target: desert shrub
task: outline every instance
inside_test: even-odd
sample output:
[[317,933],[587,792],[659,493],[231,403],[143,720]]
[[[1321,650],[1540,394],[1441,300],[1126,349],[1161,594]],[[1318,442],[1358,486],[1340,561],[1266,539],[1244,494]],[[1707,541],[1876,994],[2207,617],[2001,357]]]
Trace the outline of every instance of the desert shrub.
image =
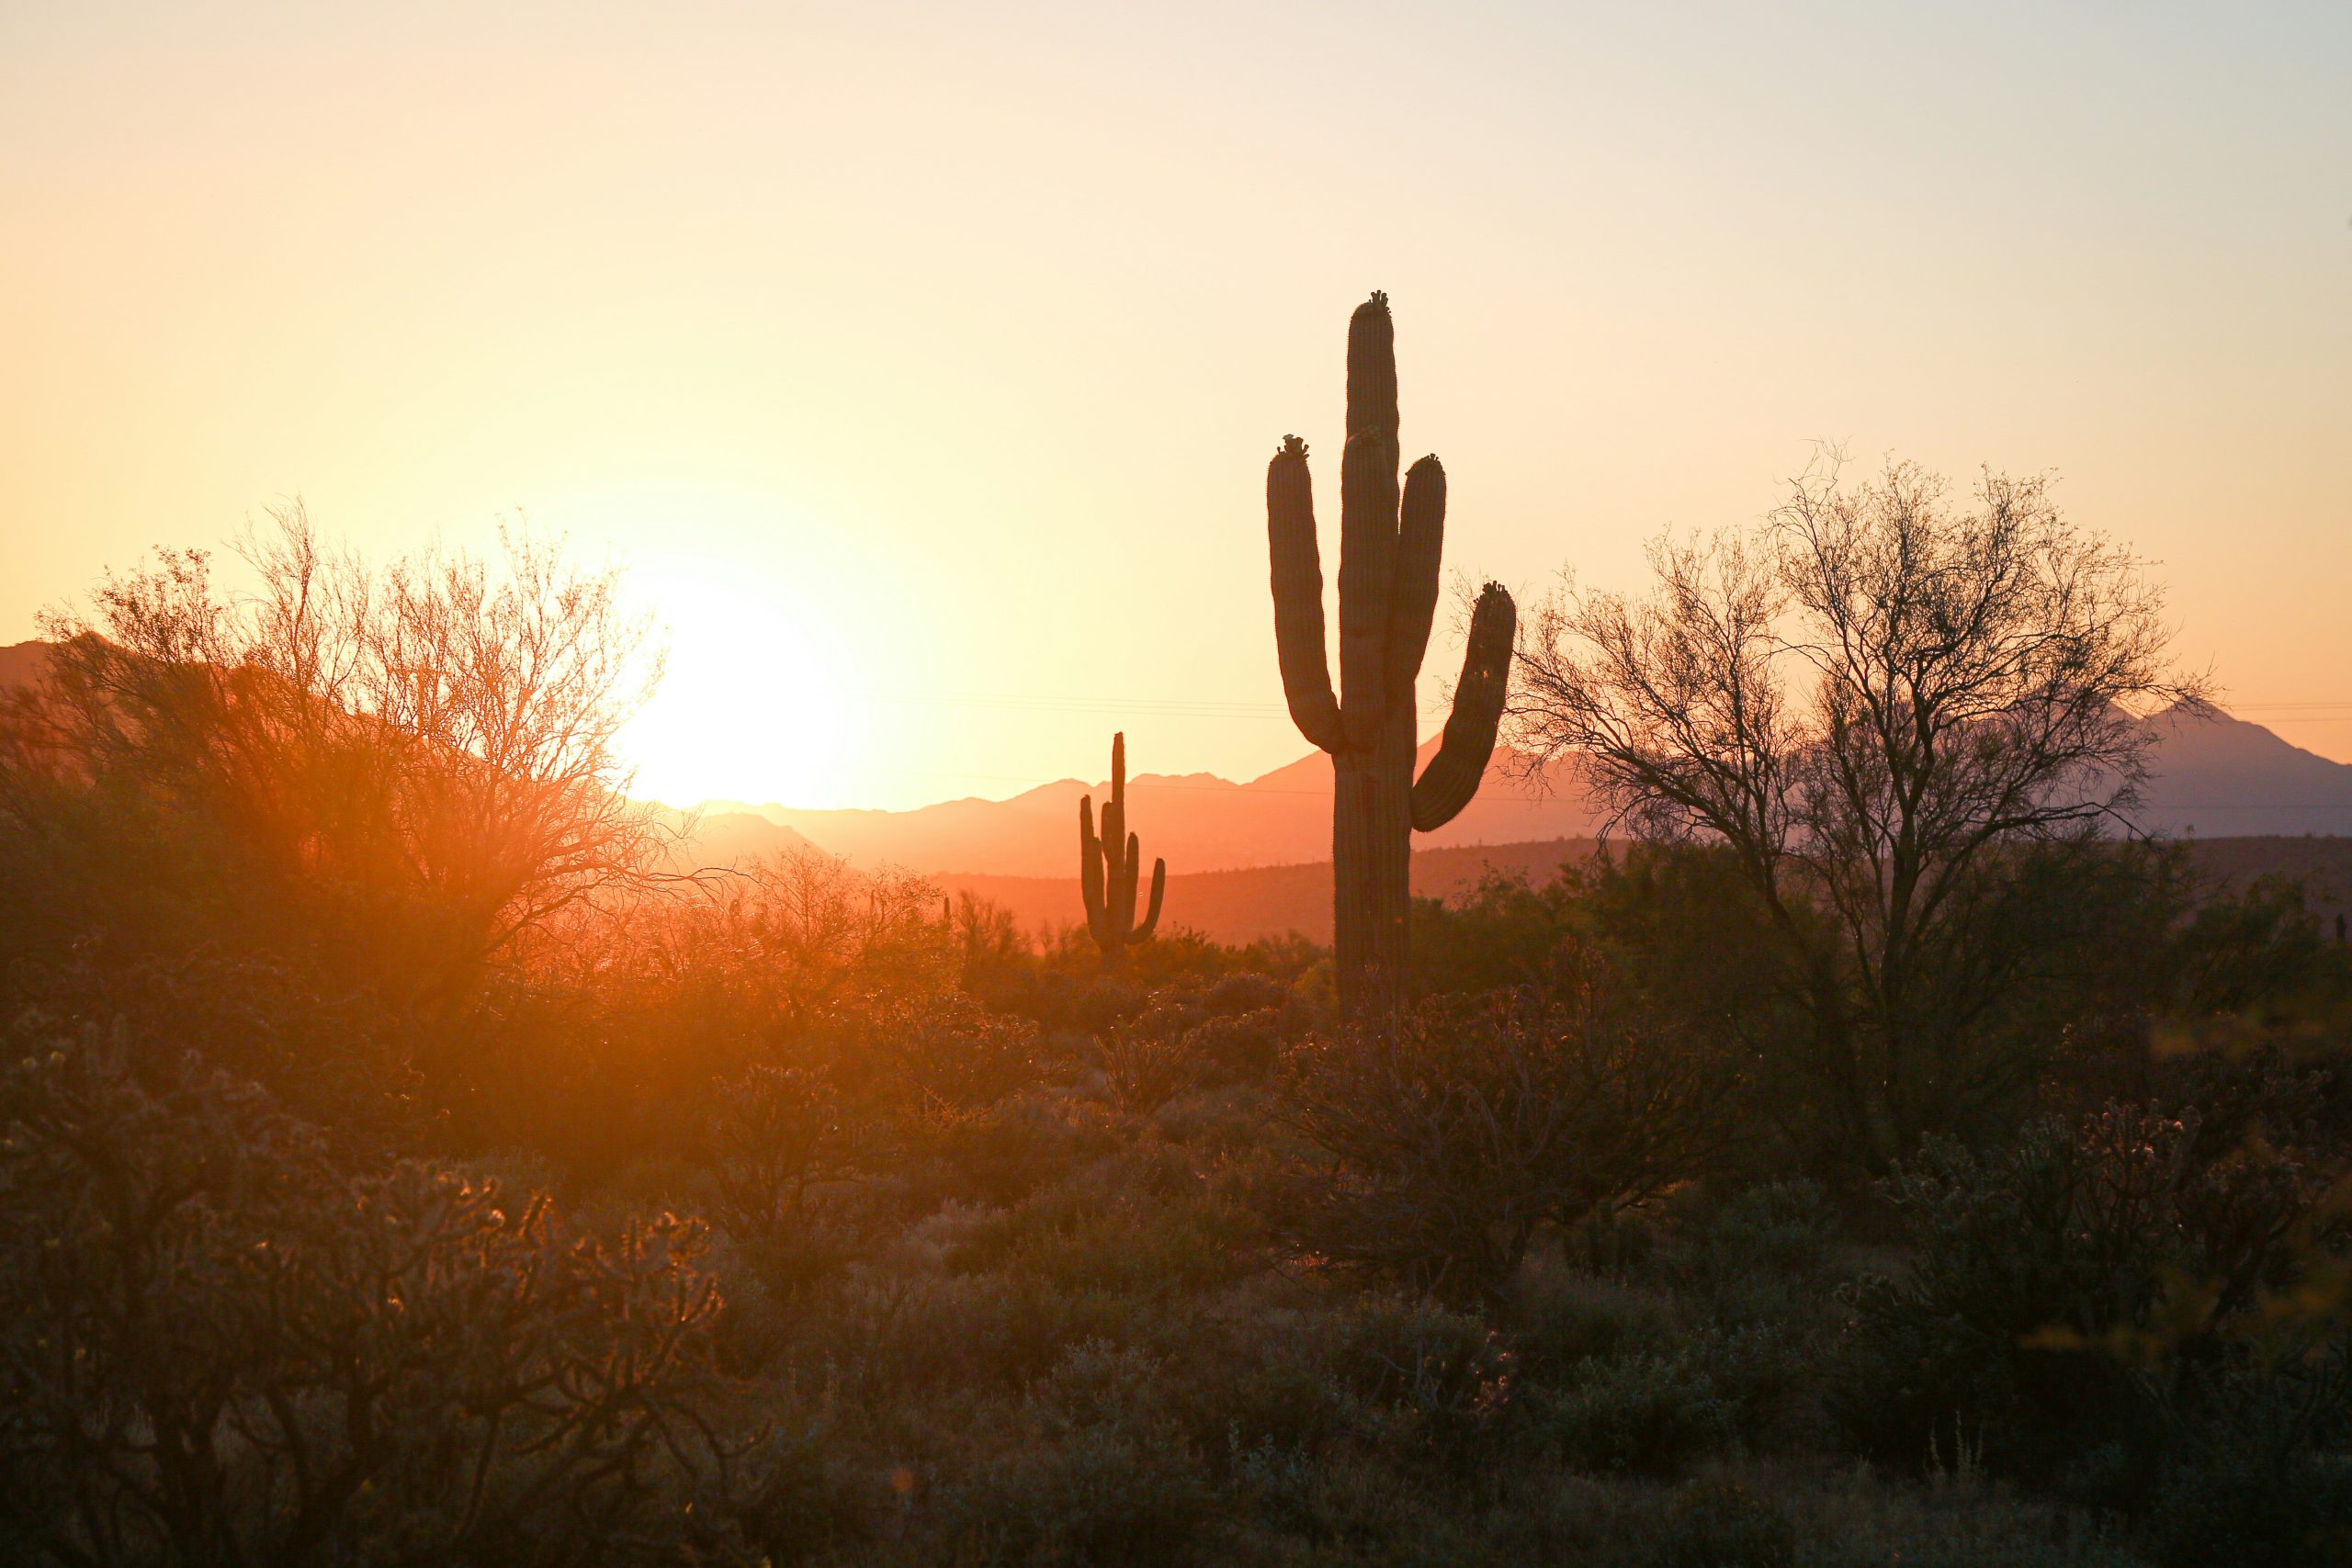
[[1583,1363],[1565,1387],[1534,1399],[1534,1417],[1544,1442],[1568,1464],[1585,1471],[1655,1475],[1676,1475],[1696,1460],[1725,1448],[1734,1438],[1733,1412],[1704,1369],[1689,1357],[1637,1353]]
[[[1819,1050],[1803,967],[1792,962],[1769,913],[1747,887],[1736,857],[1717,844],[1634,842],[1564,868],[1560,883],[1589,942],[1604,950],[1639,1008],[1667,1032],[1724,1055],[1742,1067],[1742,1137],[1730,1152],[1741,1169],[1768,1173],[1838,1168],[1852,1157],[1834,1130],[1837,1113],[1816,1087],[1807,1058]],[[1799,906],[1791,917],[1807,927],[1820,922],[1817,911]]]
[[1687,1353],[1704,1372],[1730,1414],[1736,1430],[1752,1447],[1776,1446],[1795,1437],[1800,1447],[1815,1435],[1806,1428],[1819,1425],[1813,1397],[1821,1364],[1831,1347],[1826,1336],[1815,1332],[1812,1322],[1710,1323],[1692,1337]]
[[1558,978],[1555,972],[1565,949],[1573,949],[1578,916],[1574,883],[1558,878],[1538,887],[1524,877],[1488,869],[1473,890],[1452,900],[1414,898],[1410,915],[1414,995],[1483,995],[1498,989],[1544,987]]
[[1515,1278],[1503,1303],[1503,1318],[1529,1377],[1556,1384],[1586,1360],[1665,1351],[1680,1333],[1674,1299],[1654,1290],[1580,1273],[1549,1258],[1538,1258]]
[[2144,1550],[2163,1568],[2183,1568],[2225,1562],[2248,1568],[2298,1568],[2304,1564],[2344,1562],[2352,1556],[2352,1472],[2343,1456],[2209,1444],[2192,1458],[2165,1469],[2145,1534]]
[[1509,1415],[1517,1382],[1515,1359],[1505,1341],[1481,1317],[1446,1308],[1431,1299],[1374,1296],[1354,1304],[1332,1327],[1331,1366],[1339,1381],[1363,1404],[1388,1416],[1396,1432],[1419,1444],[1449,1449],[1491,1429]]
[[0,965],[0,1017],[103,1018],[130,1056],[189,1057],[232,1078],[260,1085],[274,1104],[308,1123],[345,1154],[375,1155],[438,1143],[445,1129],[438,1107],[426,1103],[418,1063],[432,1033],[379,997],[345,986],[299,956],[198,949],[187,953],[122,956],[106,963],[85,954],[60,964],[22,963]]
[[[529,963],[487,976],[466,1007],[435,1022],[419,1055],[422,1073],[460,1142],[476,1147],[526,1143],[546,1152],[571,1178],[593,1184],[649,1157],[700,1161],[718,1088],[763,1065],[825,1069],[834,1090],[865,1119],[888,1115],[920,1089],[910,1065],[963,1066],[958,1057],[1003,1055],[976,1009],[945,997],[954,972],[935,899],[924,883],[898,874],[867,874],[810,852],[734,871],[671,880],[612,908],[570,921],[561,942],[541,942]],[[969,1021],[987,1038],[962,1054],[944,1049],[941,1036]],[[989,1074],[1017,1080],[1033,1075],[990,1064]]]
[[1279,1116],[1319,1156],[1266,1195],[1275,1228],[1310,1256],[1464,1301],[1490,1299],[1518,1267],[1539,1224],[1571,1224],[1601,1206],[1626,1207],[1701,1169],[1728,1135],[1720,1111],[1732,1077],[1722,1067],[1652,1032],[1622,1004],[1606,966],[1594,960],[1583,970],[1583,986],[1558,998],[1514,993],[1476,1002],[1426,1001],[1396,1025],[1345,1032],[1302,1046],[1289,1059]]
[[2190,1156],[2200,1167],[2250,1147],[2291,1150],[2339,1158],[2352,1142],[2352,1107],[2345,1097],[2344,1045],[2352,1043],[2352,1032],[2337,1029],[2333,1041],[2322,1021],[2290,1011],[2281,1021],[2285,1029],[2237,1035],[2231,1022],[2177,1032],[2159,1058],[2150,1077],[2149,1103],[2166,1115],[2183,1121],[2192,1132]]
[[709,1129],[715,1178],[711,1197],[712,1217],[732,1237],[771,1296],[785,1301],[856,1256],[875,1230],[875,1215],[864,1185],[885,1148],[877,1125],[845,1108],[826,1067],[789,1068],[763,1066],[718,1090]]
[[1227,1490],[1274,1527],[1300,1533],[1313,1532],[1316,1525],[1316,1492],[1324,1468],[1303,1447],[1281,1445],[1271,1436],[1245,1444],[1238,1424],[1228,1429],[1225,1473]]
[[1214,1495],[1193,1457],[1175,1444],[1100,1426],[1081,1428],[1053,1443],[1024,1447],[948,1488],[936,1502],[929,1533],[945,1549],[944,1559],[973,1564],[1059,1563],[1149,1567],[1192,1561],[1215,1518]]
[[775,1421],[756,1445],[736,1458],[738,1466],[752,1479],[727,1506],[732,1529],[759,1559],[770,1564],[796,1564],[832,1556],[870,1540],[885,1505],[888,1488],[882,1478],[846,1461],[839,1432],[820,1419]]
[[1056,1366],[1072,1347],[1091,1342],[1129,1347],[1156,1337],[1155,1305],[1101,1290],[1069,1291],[1037,1279],[983,1273],[870,1275],[853,1273],[804,1340],[808,1375],[837,1377],[863,1398],[897,1400],[952,1389],[1024,1390]]
[[1115,1155],[1125,1145],[1114,1116],[1099,1103],[1057,1090],[1038,1089],[1009,1095],[982,1110],[964,1113],[937,1108],[910,1123],[906,1145],[911,1163],[900,1174],[931,1205],[952,1199],[1009,1208],[1080,1167]]
[[411,1162],[347,1175],[317,1135],[253,1088],[185,1060],[135,1064],[99,1031],[18,1032],[19,1061],[0,1080],[0,1511],[12,1533],[71,1562],[352,1560],[394,1550],[452,1562],[567,1562],[589,1554],[615,1530],[690,1536],[692,1495],[717,1453],[685,1403],[700,1383],[718,1295],[700,1268],[697,1227],[664,1218],[601,1241],[565,1235],[544,1198],[506,1199],[497,1189]]
[[1509,1505],[1494,1511],[1476,1544],[1436,1561],[1572,1562],[1603,1568],[1664,1568],[1670,1564],[1804,1564],[1808,1568],[2148,1568],[2096,1521],[1977,1483],[1927,1488],[1860,1468],[1826,1473],[1806,1466],[1760,1466],[1744,1463],[1668,1487],[1643,1478],[1560,1472],[1514,1487]]
[[1691,1482],[1678,1489],[1662,1514],[1651,1560],[1657,1568],[1791,1568],[1797,1560],[1797,1527],[1783,1509],[1735,1480],[1714,1479]]
[[2328,968],[2328,945],[2317,916],[2309,908],[2305,888],[2299,880],[2269,875],[2205,899],[2181,927],[2171,945],[2176,1005],[2188,1016],[2240,1012],[2301,998],[2324,982]]
[[922,1110],[948,1118],[970,1115],[1041,1082],[1047,1075],[1036,1028],[1024,1020],[994,1013],[966,997],[885,995],[838,1011],[822,1028],[824,1045],[843,1082],[872,1102],[907,1096]]
[[1783,1470],[1773,1476],[1776,1497],[1799,1522],[1799,1562],[1826,1568],[2147,1568],[2147,1560],[2123,1543],[2116,1520],[2053,1506],[2018,1495],[1964,1468],[1936,1472],[1925,1487],[1858,1466],[1841,1475],[1810,1483]]
[[1628,1208],[1604,1203],[1563,1231],[1563,1246],[1567,1254],[1594,1273],[1616,1276],[1639,1268],[1654,1259],[1662,1235],[1657,1213],[1648,1205]]
[[1296,995],[1287,976],[1274,973],[1244,969],[1220,976],[1205,989],[1201,1003],[1209,1017],[1237,1017],[1296,1006]]
[[1710,1292],[1759,1274],[1799,1280],[1817,1278],[1826,1269],[1837,1233],[1823,1190],[1812,1181],[1800,1179],[1753,1184],[1679,1216],[1673,1261],[1674,1274],[1684,1282]]
[[1197,1087],[1262,1079],[1286,1043],[1304,1035],[1314,1012],[1284,982],[1266,975],[1238,972],[1206,982],[1164,987],[1136,1013],[1113,1024],[1092,1042],[1091,1055],[1116,1103],[1130,1114],[1146,1114]]
[[[1808,1337],[1826,1341],[1835,1333],[1836,1318],[1828,1310],[1831,1255],[1838,1233],[1824,1193],[1808,1179],[1757,1183],[1728,1193],[1700,1192],[1677,1206],[1668,1227],[1670,1239],[1657,1260],[1657,1273],[1677,1287],[1694,1312],[1721,1332],[1725,1344],[1743,1339],[1755,1347]],[[1792,1353],[1800,1348],[1788,1343],[1780,1348]]]
[[1167,1415],[1168,1367],[1149,1352],[1138,1347],[1115,1345],[1106,1340],[1087,1340],[1070,1347],[1036,1387],[1034,1396],[1053,1427],[1072,1429],[1104,1425],[1145,1428],[1161,1425]]
[[1142,1350],[1084,1340],[1069,1347],[1033,1391],[1022,1420],[1022,1440],[1012,1452],[994,1454],[977,1472],[948,1482],[933,1501],[925,1530],[960,1562],[1165,1564],[1189,1561],[1212,1523],[1214,1497],[1205,1472],[1164,1404],[1162,1368]]
[[1254,1552],[1236,1554],[1232,1561],[1314,1563],[1464,1561],[1446,1541],[1429,1539],[1444,1530],[1450,1519],[1432,1506],[1426,1489],[1408,1484],[1389,1458],[1375,1452],[1343,1449],[1318,1456],[1265,1442],[1253,1449],[1230,1448],[1226,1495],[1255,1528]]
[[751,1029],[770,1037],[797,1037],[885,1004],[920,1012],[952,992],[956,969],[952,931],[938,916],[937,893],[924,879],[897,870],[866,871],[806,845],[722,871],[707,871],[662,884],[666,895],[639,898],[621,910],[587,953],[608,984],[617,972],[638,990],[644,1009],[662,1020]]
[[1363,1428],[1354,1394],[1331,1372],[1325,1359],[1285,1345],[1252,1365],[1242,1365],[1204,1401],[1222,1426],[1229,1454],[1263,1452],[1269,1464],[1288,1455],[1310,1463],[1314,1451],[1336,1433]]
[[1095,1057],[1114,1103],[1129,1116],[1146,1115],[1201,1085],[1208,1076],[1209,1063],[1197,1050],[1193,1029],[1166,1018],[1156,1009],[1112,1028],[1095,1043]]
[[1161,1295],[1197,1290],[1233,1276],[1238,1217],[1204,1197],[1146,1201],[1131,1194],[1102,1194],[1087,1184],[1069,1183],[1039,1192],[1009,1210],[985,1218],[973,1226],[948,1257],[949,1267],[962,1272],[994,1270],[1073,1292],[1098,1289],[1135,1295]]
[[2352,1467],[2343,1447],[2352,1433],[2352,1404],[2346,1398],[2352,1358],[2341,1342],[2276,1364],[2226,1359],[2177,1368],[2154,1387],[2157,1442],[2116,1442],[2076,1460],[2066,1474],[2073,1490],[2086,1501],[2120,1508],[2148,1503],[2139,1545],[2162,1565],[2225,1562],[2256,1564],[2336,1561],[2352,1542]]
[[1100,968],[1099,953],[1080,926],[1063,932],[1063,944],[1029,962],[992,969],[978,977],[969,992],[993,1012],[1023,1021],[1049,1035],[1064,1035],[1080,1039],[1097,1036],[1148,1006],[1150,992],[1142,976],[1147,958],[1161,943],[1158,940],[1136,951],[1124,972],[1104,972]]
[[[1913,1456],[1937,1439],[1947,1449],[1987,1440],[1996,1463],[2014,1467],[2057,1455],[2011,1451],[2035,1432],[2064,1424],[2073,1438],[2102,1441],[2111,1430],[2082,1431],[2085,1419],[2105,1426],[2121,1418],[2132,1404],[2132,1382],[2113,1359],[2090,1349],[2030,1346],[2034,1337],[2058,1324],[2092,1337],[2143,1312],[2152,1295],[2179,1134],[2134,1147],[2128,1134],[2114,1140],[2115,1162],[2102,1165],[2064,1122],[2038,1122],[2017,1145],[1979,1156],[1951,1144],[1931,1144],[1889,1189],[1917,1255],[1907,1280],[1868,1277],[1849,1289],[1856,1325],[1843,1385],[1832,1399],[1832,1410],[1871,1451]],[[2036,1420],[2028,1400],[2048,1414]]]
[[1294,1000],[1235,1014],[1213,1016],[1193,1028],[1188,1036],[1193,1052],[1219,1077],[1250,1083],[1262,1082],[1277,1062],[1284,1046],[1304,1036],[1313,1011],[1303,1003]]
[[1282,1162],[1269,1156],[1263,1094],[1245,1085],[1204,1091],[1163,1106],[1148,1119],[1150,1134],[1169,1148],[1182,1150],[1199,1166],[1202,1177],[1214,1190],[1236,1195],[1236,1201],[1245,1205],[1258,1174]]
[[[1978,1154],[1934,1144],[1888,1185],[1916,1253],[1907,1280],[1865,1279],[1849,1291],[1854,1325],[1834,1410],[1854,1436],[1876,1451],[1916,1454],[1920,1443],[1979,1444],[1992,1467],[2049,1475],[2097,1470],[2111,1501],[2137,1499],[2171,1450],[2276,1382],[2258,1370],[2301,1378],[2315,1344],[2300,1328],[2259,1347],[2252,1339],[2313,1255],[2312,1214],[2326,1177],[2295,1153],[2258,1144],[2218,1151],[2200,1147],[2197,1117],[2167,1118],[2140,1108],[2111,1107],[2075,1124],[2045,1118],[2010,1146]],[[2324,1421],[2340,1422],[2345,1390],[2327,1388]],[[2324,1340],[2341,1328],[2324,1320],[2309,1327]]]

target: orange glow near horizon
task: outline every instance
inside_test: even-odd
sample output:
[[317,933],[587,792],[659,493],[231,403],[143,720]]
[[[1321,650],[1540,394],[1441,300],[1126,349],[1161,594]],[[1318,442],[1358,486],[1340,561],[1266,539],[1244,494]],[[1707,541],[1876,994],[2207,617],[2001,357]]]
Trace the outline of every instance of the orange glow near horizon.
[[[2217,668],[2228,705],[2324,755],[2352,761],[2352,466],[2342,454],[2352,422],[2352,11],[2278,4],[2205,13],[1801,5],[1588,9],[1526,4],[1185,7],[540,4],[366,7],[95,2],[0,13],[0,643],[154,544],[209,544],[297,493],[325,532],[381,558],[441,538],[479,547],[514,510],[625,570],[632,597],[667,625],[670,680],[623,740],[646,795],[891,807],[1101,773],[1111,730],[1126,728],[1135,770],[1251,776],[1302,755],[1274,675],[1261,495],[1265,457],[1293,430],[1312,443],[1332,560],[1346,313],[1373,287],[1396,299],[1407,455],[1440,451],[1453,480],[1447,570],[1537,593],[1564,562],[1597,586],[1634,587],[1650,535],[1756,518],[1821,439],[1917,459],[1965,484],[1980,464],[2061,472],[2061,505],[2159,562],[2187,663]],[[1442,634],[1427,668],[1450,674],[1459,643]]]

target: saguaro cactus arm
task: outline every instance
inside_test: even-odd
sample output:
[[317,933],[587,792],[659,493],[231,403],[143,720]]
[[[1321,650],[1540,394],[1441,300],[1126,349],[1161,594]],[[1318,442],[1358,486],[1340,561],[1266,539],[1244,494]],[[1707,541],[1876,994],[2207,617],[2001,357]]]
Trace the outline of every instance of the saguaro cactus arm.
[[1493,749],[1505,694],[1515,633],[1516,608],[1508,592],[1498,583],[1487,582],[1474,607],[1464,666],[1439,751],[1413,785],[1409,798],[1413,829],[1428,832],[1452,820],[1476,795]]
[[1419,459],[1407,473],[1402,494],[1389,627],[1388,687],[1395,694],[1409,694],[1425,657],[1438,599],[1446,500],[1446,477],[1440,460],[1433,454]]
[[1319,749],[1335,753],[1343,747],[1340,712],[1327,665],[1323,582],[1306,443],[1291,434],[1270,463],[1267,477],[1268,526],[1279,668],[1291,716],[1304,737]]
[[1100,842],[1095,830],[1091,796],[1082,796],[1080,806],[1081,893],[1090,931],[1099,942],[1102,941],[1108,929],[1102,860]]
[[1118,929],[1124,931],[1133,931],[1136,901],[1137,875],[1140,866],[1139,838],[1131,831],[1126,838],[1125,847],[1125,874],[1118,884],[1117,916]]
[[1132,941],[1140,942],[1152,937],[1160,915],[1165,889],[1166,871],[1164,859],[1155,858],[1149,890],[1148,913],[1141,924],[1136,927]]

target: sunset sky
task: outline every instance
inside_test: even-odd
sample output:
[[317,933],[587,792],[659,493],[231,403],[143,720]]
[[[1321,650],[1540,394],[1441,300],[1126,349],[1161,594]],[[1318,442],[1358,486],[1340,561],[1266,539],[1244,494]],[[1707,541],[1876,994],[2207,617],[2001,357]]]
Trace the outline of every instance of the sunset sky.
[[516,513],[616,564],[669,630],[670,681],[628,738],[643,794],[895,807],[1102,773],[1114,728],[1138,771],[1257,774],[1306,750],[1283,714],[1266,578],[1262,468],[1286,431],[1315,446],[1332,565],[1346,314],[1374,287],[1396,303],[1407,452],[1439,451],[1452,477],[1448,569],[1537,592],[1564,562],[1593,585],[1634,586],[1647,536],[1758,517],[1823,438],[1972,478],[1979,465],[2058,471],[2062,505],[2160,561],[2188,661],[2215,666],[2230,707],[2324,755],[2352,761],[2352,5],[1713,6],[476,4],[0,4],[0,643],[153,544],[214,544],[286,498],[369,554],[487,541]]

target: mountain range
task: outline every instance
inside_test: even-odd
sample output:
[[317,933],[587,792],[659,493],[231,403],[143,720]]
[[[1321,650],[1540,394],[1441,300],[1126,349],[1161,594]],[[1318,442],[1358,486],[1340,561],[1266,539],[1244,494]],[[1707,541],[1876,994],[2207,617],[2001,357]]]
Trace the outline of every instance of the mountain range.
[[[1064,778],[1003,800],[961,799],[905,811],[801,809],[713,800],[698,807],[706,849],[736,852],[759,842],[761,822],[864,865],[888,863],[936,876],[1066,878],[1072,874],[1077,808],[1081,795],[1102,796],[1107,784]],[[2151,778],[2134,818],[2142,829],[2175,837],[2352,836],[2352,767],[2292,746],[2264,727],[2218,713],[2170,710],[2149,720],[2156,737]],[[1240,784],[1205,773],[1134,775],[1127,781],[1128,819],[1141,836],[1146,857],[1165,857],[1173,875],[1315,863],[1329,856],[1332,784],[1329,759],[1316,753]],[[1579,784],[1573,765],[1555,766],[1536,792],[1521,780],[1512,759],[1499,750],[1476,799],[1445,829],[1415,837],[1415,852],[1589,840],[1599,832],[1605,815]],[[1424,763],[1438,744],[1433,739],[1420,749]]]
[[[715,829],[731,840],[747,830],[738,818],[754,817],[865,866],[888,863],[919,872],[1012,876],[1069,875],[1080,799],[1104,796],[1108,784],[1063,778],[1003,800],[966,798],[908,810],[808,810],[729,801],[704,802],[698,809],[707,831]],[[1329,854],[1332,789],[1329,760],[1318,751],[1243,784],[1207,773],[1130,775],[1126,810],[1148,857],[1165,857],[1172,872],[1217,871],[1314,861]],[[1580,788],[1560,787],[1567,776],[1556,769],[1541,795],[1503,774],[1507,759],[1498,754],[1478,795],[1445,828],[1416,838],[1416,850],[1592,837],[1601,820]],[[1420,764],[1437,749],[1434,738],[1421,748]]]

